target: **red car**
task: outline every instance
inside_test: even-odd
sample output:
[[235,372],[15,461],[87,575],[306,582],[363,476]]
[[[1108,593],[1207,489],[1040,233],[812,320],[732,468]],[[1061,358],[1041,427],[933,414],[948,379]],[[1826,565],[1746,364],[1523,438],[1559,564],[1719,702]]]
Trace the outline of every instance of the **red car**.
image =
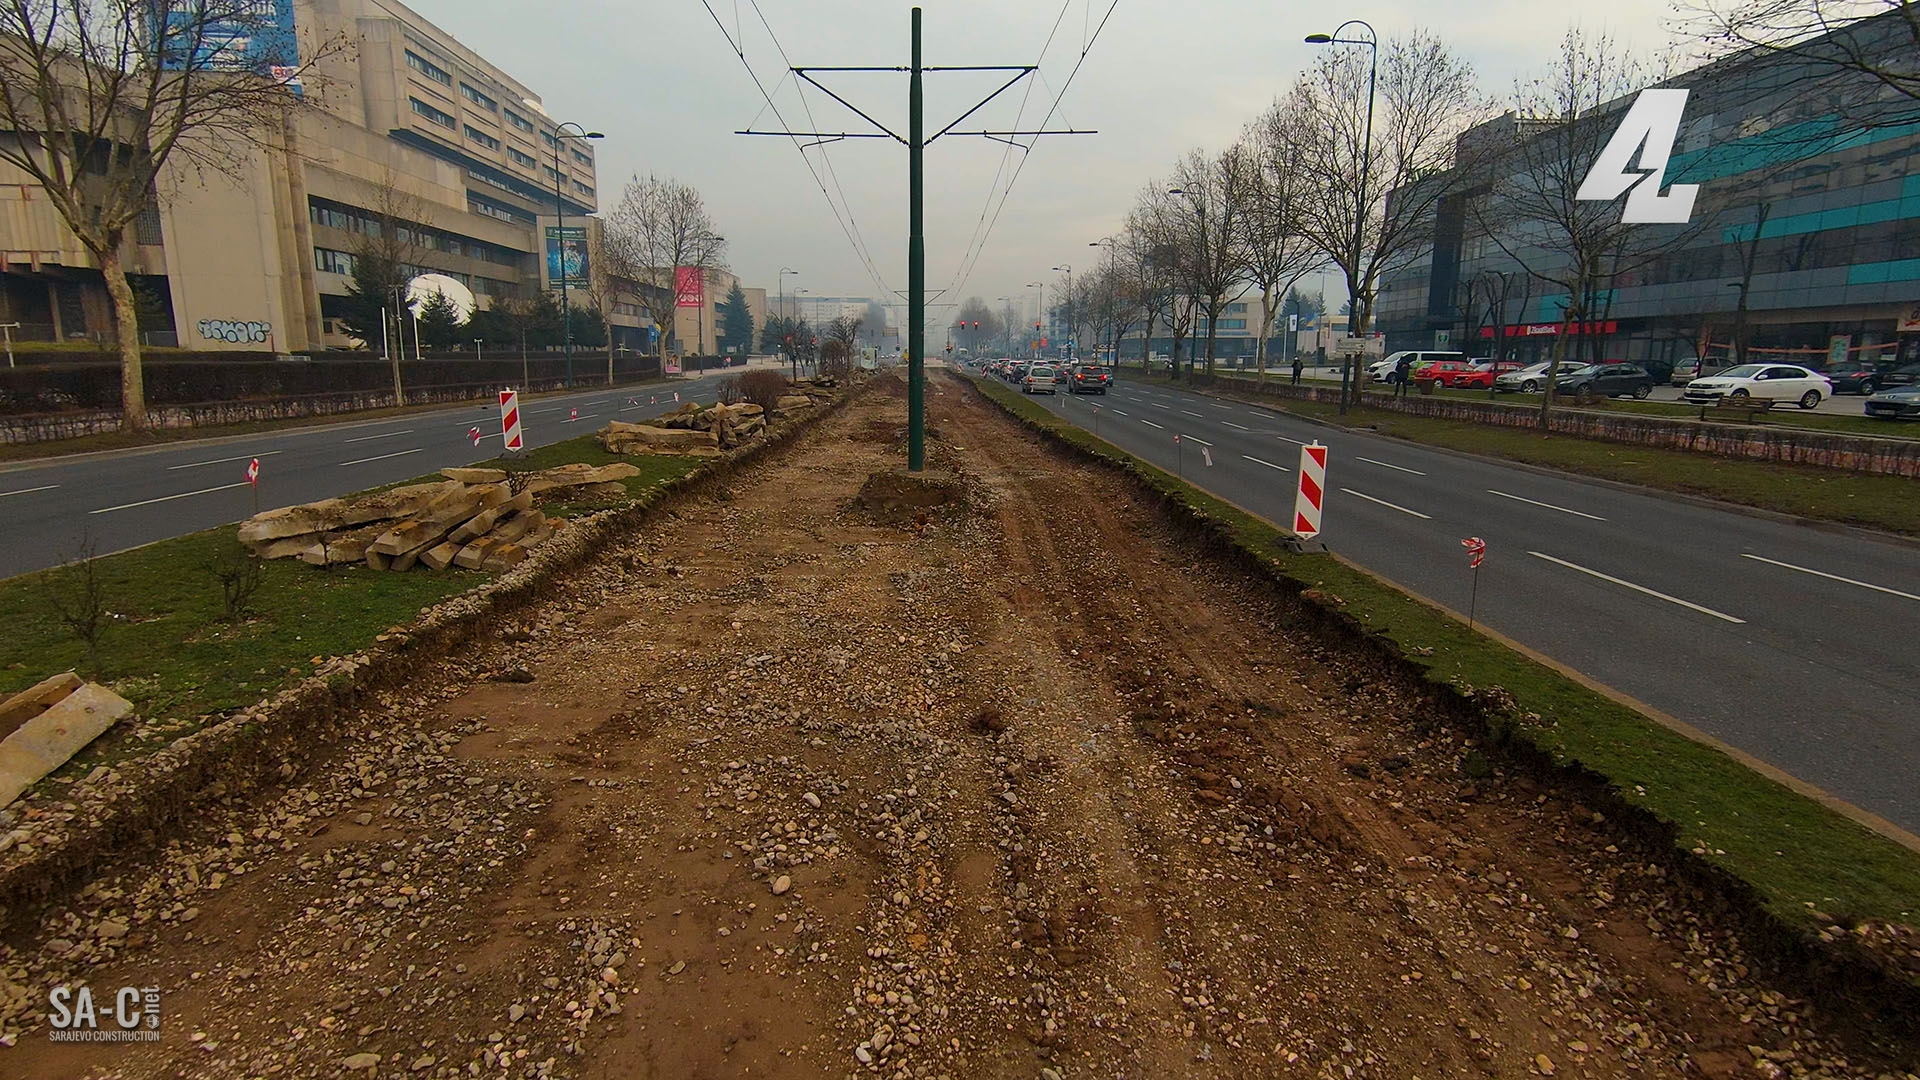
[[1431,362],[1421,367],[1411,375],[1416,384],[1433,383],[1452,388],[1491,388],[1496,374],[1489,368],[1477,368],[1467,362],[1447,360]]

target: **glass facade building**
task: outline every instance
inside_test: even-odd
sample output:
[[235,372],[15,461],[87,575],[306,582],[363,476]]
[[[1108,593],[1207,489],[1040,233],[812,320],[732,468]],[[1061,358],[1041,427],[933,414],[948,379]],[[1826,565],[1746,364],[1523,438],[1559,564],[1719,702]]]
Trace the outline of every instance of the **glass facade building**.
[[[1920,107],[1865,77],[1787,53],[1722,61],[1662,83],[1691,91],[1665,182],[1702,185],[1693,225],[1634,227],[1666,231],[1667,243],[1654,235],[1650,254],[1610,269],[1591,296],[1568,358],[1635,361],[1659,370],[1696,357],[1723,364],[1743,327],[1751,357],[1824,367],[1847,358],[1886,365],[1920,362]],[[1567,291],[1527,270],[1554,275],[1553,229],[1512,222],[1496,237],[1482,224],[1497,216],[1473,213],[1470,200],[1489,196],[1465,175],[1445,178],[1463,191],[1441,202],[1429,223],[1431,242],[1414,261],[1383,278],[1374,316],[1391,349],[1450,347],[1526,360],[1545,359],[1566,318]],[[1518,147],[1555,131],[1508,115],[1461,136],[1461,161],[1471,160],[1475,143]],[[1882,17],[1850,31],[1895,49],[1909,44],[1902,29]],[[1491,166],[1480,156],[1479,175],[1496,175],[1529,155],[1510,149]],[[1630,97],[1606,106],[1608,130],[1631,102]]]

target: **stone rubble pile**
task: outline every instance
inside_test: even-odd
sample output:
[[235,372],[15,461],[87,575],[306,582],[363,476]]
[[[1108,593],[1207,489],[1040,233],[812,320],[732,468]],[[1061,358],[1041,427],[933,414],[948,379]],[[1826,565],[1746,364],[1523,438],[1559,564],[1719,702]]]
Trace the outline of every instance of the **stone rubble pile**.
[[[754,403],[718,404],[707,408],[688,401],[672,412],[642,423],[611,422],[597,434],[603,447],[615,454],[677,454],[693,456],[713,456],[746,445],[765,431],[770,419],[763,407]],[[793,385],[790,393],[780,398],[772,414],[776,417],[794,416],[832,400],[833,392],[828,385],[808,382]]]
[[498,573],[519,565],[531,550],[566,525],[565,519],[551,518],[533,505],[538,496],[554,490],[600,495],[626,495],[624,480],[640,474],[631,464],[617,463],[596,468],[577,464],[511,477],[503,469],[453,468],[442,470],[443,481],[408,485],[372,494],[326,500],[265,511],[240,524],[237,537],[255,555],[264,559],[297,558],[314,566],[328,566],[362,562],[377,570],[407,571],[421,565],[438,572],[452,566]]

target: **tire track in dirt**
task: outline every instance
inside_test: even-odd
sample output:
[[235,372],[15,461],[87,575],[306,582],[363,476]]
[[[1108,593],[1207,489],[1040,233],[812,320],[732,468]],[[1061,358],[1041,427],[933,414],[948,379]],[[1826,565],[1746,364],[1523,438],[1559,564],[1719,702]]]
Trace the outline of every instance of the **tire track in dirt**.
[[[1116,476],[1052,456],[995,411],[935,384],[932,463],[958,472],[971,496],[957,513],[886,523],[850,506],[865,479],[900,459],[901,388],[884,388],[811,431],[796,450],[616,542],[558,598],[470,656],[420,672],[416,686],[368,708],[359,736],[278,798],[223,809],[199,835],[55,912],[34,940],[0,945],[0,964],[33,995],[71,978],[165,986],[169,1037],[140,1047],[62,1047],[14,1012],[0,1015],[22,1038],[0,1067],[37,1077],[339,1077],[362,1054],[380,1077],[1151,1077],[1565,1075],[1856,1075],[1799,1005],[1746,970],[1736,944],[1565,795],[1507,776],[1462,777],[1467,740],[1426,718],[1422,700],[1314,642],[1276,599],[1183,550],[1184,539]],[[135,928],[115,945],[97,929],[110,917]],[[532,683],[490,678],[524,666]]]

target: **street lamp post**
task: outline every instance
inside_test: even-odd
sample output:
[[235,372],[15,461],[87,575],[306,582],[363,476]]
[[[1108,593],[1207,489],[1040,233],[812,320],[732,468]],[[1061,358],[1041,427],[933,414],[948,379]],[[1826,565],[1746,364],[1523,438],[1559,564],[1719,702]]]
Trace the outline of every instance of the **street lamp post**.
[[1026,283],[1025,288],[1039,289],[1040,291],[1037,295],[1037,311],[1033,344],[1028,350],[1031,356],[1037,353],[1041,322],[1045,315],[1045,284],[1041,282]]
[[1052,267],[1054,272],[1065,272],[1067,280],[1065,308],[1067,315],[1067,361],[1071,365],[1077,332],[1074,314],[1074,295],[1071,284],[1073,267],[1069,264]]
[[572,342],[571,312],[567,296],[570,272],[567,266],[564,217],[565,200],[561,183],[561,144],[568,140],[596,140],[605,137],[601,132],[589,132],[576,123],[568,122],[558,125],[552,138],[554,191],[556,203],[556,243],[559,256],[558,272],[561,294],[561,311],[563,322],[563,351],[566,369],[566,384],[570,389],[573,384],[571,348]]
[[[1343,23],[1331,34],[1313,34],[1305,38],[1306,43],[1366,45],[1370,51],[1370,65],[1368,99],[1360,180],[1356,208],[1350,266],[1352,293],[1347,336],[1353,337],[1352,313],[1360,309],[1361,269],[1360,264],[1364,221],[1368,210],[1367,194],[1370,178],[1372,131],[1377,75],[1377,32],[1365,21],[1354,19]],[[1353,355],[1349,352],[1343,356],[1342,373],[1342,388],[1338,412],[1344,415],[1348,410],[1353,370]],[[1347,39],[1339,35],[1351,25],[1366,29],[1368,39]]]
[[1108,237],[1098,241],[1090,242],[1089,246],[1106,247],[1108,258],[1108,293],[1106,319],[1108,342],[1110,356],[1109,361],[1117,373],[1118,369],[1117,339],[1115,335],[1113,281],[1116,245],[1112,237]]

